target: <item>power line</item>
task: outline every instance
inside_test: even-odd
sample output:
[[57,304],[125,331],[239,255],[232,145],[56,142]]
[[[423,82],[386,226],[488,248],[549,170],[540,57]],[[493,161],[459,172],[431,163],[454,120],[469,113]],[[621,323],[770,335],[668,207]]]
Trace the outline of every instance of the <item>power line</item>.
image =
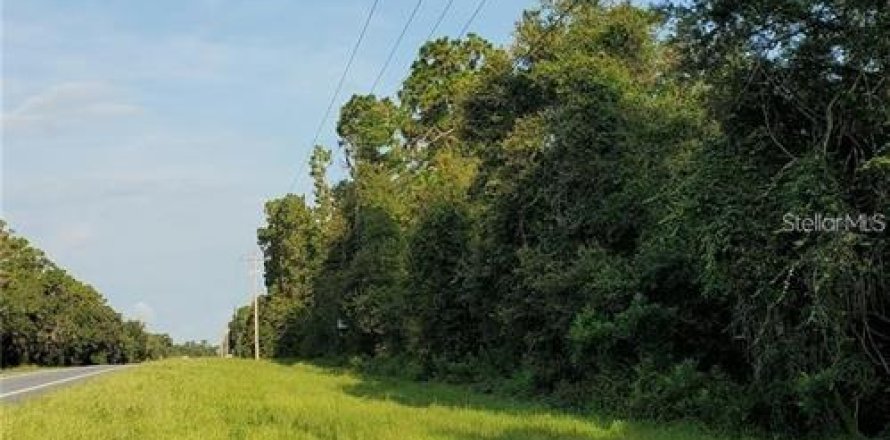
[[[310,148],[314,148],[322,131],[344,83],[345,79],[354,60],[360,46],[364,38],[369,24],[378,5],[379,0],[374,1],[364,21],[360,34],[353,47],[345,67],[332,96],[329,103],[313,137]],[[288,192],[292,191],[302,172],[302,166],[303,162],[300,162],[299,171],[294,177],[289,188]]]
[[472,14],[462,28],[459,34],[459,38],[463,38],[465,35],[468,29],[479,13],[484,6],[488,0],[480,0],[476,8]]
[[[367,31],[369,24],[378,5],[379,0],[374,1],[365,19],[358,38],[353,47],[346,65],[314,135],[310,144],[313,149],[317,143],[320,135],[343,86],[346,77]],[[387,59],[372,86],[372,93],[384,74],[405,34],[420,7],[422,0],[418,1],[389,54]],[[459,33],[459,38],[463,38],[470,27],[487,2],[487,0],[480,0],[471,15],[462,27]],[[429,40],[441,24],[452,6],[453,0],[449,0],[430,32],[427,40]],[[301,175],[305,160],[298,163],[298,170],[289,186],[288,192],[292,192]]]
[[443,9],[434,25],[430,31],[425,41],[429,41],[433,36],[438,29],[441,24],[446,16],[452,5],[454,0],[449,0],[446,5],[444,9]]
[[344,83],[345,79],[358,51],[359,48],[364,38],[369,24],[380,0],[375,0],[365,20],[358,38],[352,49],[350,56],[336,87],[333,95],[327,107],[323,117],[315,133],[312,144],[314,146],[318,139],[323,128],[324,124],[327,120]]
[[397,39],[393,45],[384,64],[381,68],[371,87],[371,94],[375,90],[392,60],[410,25],[413,21],[423,1],[424,0],[418,0],[415,5],[407,21],[403,27]]

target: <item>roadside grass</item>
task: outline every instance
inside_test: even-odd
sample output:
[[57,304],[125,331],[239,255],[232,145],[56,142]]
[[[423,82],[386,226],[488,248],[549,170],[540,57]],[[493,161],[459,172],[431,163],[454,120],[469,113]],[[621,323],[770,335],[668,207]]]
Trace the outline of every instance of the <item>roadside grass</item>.
[[96,377],[87,382],[17,404],[0,404],[0,437],[14,439],[338,439],[373,440],[377,439],[524,440],[638,439],[665,440],[729,439],[685,424],[649,424],[565,414],[532,403],[474,393],[463,387],[361,377],[345,372],[302,363],[285,365],[272,362],[235,359],[174,359],[149,363],[133,368]]

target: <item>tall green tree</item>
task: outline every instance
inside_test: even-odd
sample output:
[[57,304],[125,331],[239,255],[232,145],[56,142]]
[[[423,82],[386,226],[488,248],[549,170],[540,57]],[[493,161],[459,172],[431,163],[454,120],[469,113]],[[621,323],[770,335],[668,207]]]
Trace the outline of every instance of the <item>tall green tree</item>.
[[890,14],[882,2],[803,1],[776,8],[764,2],[748,2],[743,6],[721,1],[696,1],[678,11],[676,44],[682,48],[686,70],[704,79],[711,87],[709,108],[724,134],[700,154],[698,174],[715,184],[709,201],[701,194],[689,194],[691,207],[710,205],[712,224],[701,226],[706,288],[730,296],[734,304],[733,331],[743,340],[752,363],[752,385],[766,401],[760,402],[766,423],[794,431],[841,425],[851,432],[877,432],[888,420],[886,384],[890,378],[886,353],[890,343],[885,334],[888,236],[856,228],[845,232],[813,234],[783,229],[785,215],[806,216],[887,215],[886,188],[874,184],[886,180],[890,119],[890,89],[886,81],[890,42],[886,37]]
[[[481,387],[547,395],[552,401],[630,416],[661,419],[696,418],[720,427],[755,427],[790,436],[823,435],[843,430],[875,436],[890,429],[887,241],[886,233],[855,228],[831,234],[782,229],[787,213],[888,216],[890,174],[888,154],[887,10],[880,1],[807,1],[784,4],[698,0],[661,10],[587,1],[555,0],[522,14],[511,46],[500,49],[474,35],[459,39],[442,38],[423,45],[396,97],[355,95],[342,107],[336,131],[350,172],[346,180],[329,187],[325,175],[332,153],[317,146],[310,163],[316,193],[313,206],[293,195],[269,203],[260,241],[266,250],[269,296],[261,301],[265,355],[343,356],[370,367],[397,366],[399,374],[471,382]],[[237,353],[250,354],[251,309],[246,306],[231,321]]]
[[17,236],[0,220],[0,329],[1,348],[0,363],[3,367],[25,364],[52,365],[77,365],[136,362],[162,357],[167,353],[152,346],[153,335],[147,332],[141,323],[123,320],[121,315],[108,306],[104,297],[92,287],[77,280],[53,263],[39,250],[31,246],[27,240]]

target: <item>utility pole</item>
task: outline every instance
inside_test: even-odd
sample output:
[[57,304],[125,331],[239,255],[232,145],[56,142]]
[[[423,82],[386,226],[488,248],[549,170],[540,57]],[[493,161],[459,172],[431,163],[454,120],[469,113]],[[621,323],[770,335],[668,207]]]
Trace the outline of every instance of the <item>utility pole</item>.
[[254,356],[256,360],[259,360],[260,355],[259,348],[258,311],[259,304],[258,303],[258,276],[260,272],[260,264],[262,260],[261,256],[257,253],[254,253],[247,258],[249,265],[250,289],[252,294],[254,317]]
[[222,337],[220,342],[220,346],[219,355],[223,358],[227,358],[229,353],[229,331],[228,326],[222,333]]

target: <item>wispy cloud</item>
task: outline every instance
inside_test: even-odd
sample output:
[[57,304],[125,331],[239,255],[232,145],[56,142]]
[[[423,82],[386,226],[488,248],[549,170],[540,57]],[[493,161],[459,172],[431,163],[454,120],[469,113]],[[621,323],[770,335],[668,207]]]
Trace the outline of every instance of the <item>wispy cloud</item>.
[[147,325],[153,324],[156,318],[156,313],[153,307],[152,307],[147,303],[143,301],[139,301],[133,305],[130,314],[133,319],[140,321]]
[[57,240],[69,249],[74,250],[82,249],[89,245],[94,236],[94,230],[90,224],[82,223],[75,224],[65,224],[58,232]]
[[10,135],[34,133],[46,135],[58,134],[66,128],[97,121],[106,123],[119,118],[143,114],[144,108],[127,100],[121,90],[107,83],[101,82],[64,82],[52,86],[23,100],[20,105],[9,112],[3,114],[2,121],[4,131]]
[[[167,2],[69,2],[32,0],[4,3],[2,50],[2,199],[5,219],[81,278],[99,286],[111,303],[132,315],[138,310],[159,329],[180,337],[207,337],[215,334],[247,287],[237,256],[256,245],[255,231],[262,221],[262,200],[285,191],[295,173],[300,173],[296,191],[312,190],[305,165],[311,151],[310,140],[346,60],[368,6],[364,0],[325,2],[203,0],[177,3],[172,13]],[[407,12],[398,2],[383,2],[348,76],[338,104],[347,101],[351,92],[365,93]],[[521,5],[535,0],[503,0],[503,7],[486,11],[484,22],[499,13],[504,27],[495,33],[506,37]],[[390,80],[405,74],[414,54],[407,42],[390,71]],[[423,9],[412,43],[426,36],[423,23],[432,24],[440,7]],[[336,146],[333,116],[323,131],[322,142]],[[458,29],[466,17],[455,14],[441,29]]]

